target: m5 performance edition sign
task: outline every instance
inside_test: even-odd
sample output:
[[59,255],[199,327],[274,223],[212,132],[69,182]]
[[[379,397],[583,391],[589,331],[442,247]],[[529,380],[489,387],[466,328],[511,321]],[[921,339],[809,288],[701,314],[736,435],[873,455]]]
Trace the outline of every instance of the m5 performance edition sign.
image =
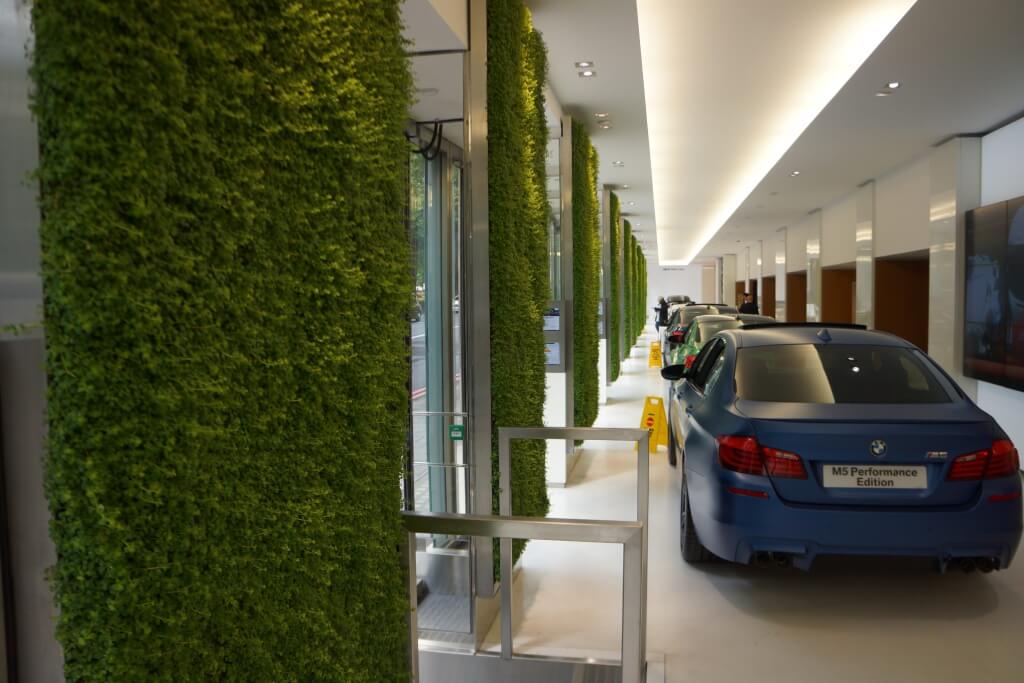
[[926,466],[878,465],[836,465],[824,464],[823,469],[823,483],[826,488],[894,489],[927,489]]

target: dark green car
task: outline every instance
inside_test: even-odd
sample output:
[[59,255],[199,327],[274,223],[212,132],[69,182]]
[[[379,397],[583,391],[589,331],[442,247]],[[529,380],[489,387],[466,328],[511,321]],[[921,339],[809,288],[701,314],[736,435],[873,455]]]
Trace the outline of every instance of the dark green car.
[[738,328],[745,324],[762,323],[775,323],[775,319],[769,317],[749,314],[729,315],[708,314],[696,317],[690,325],[682,343],[673,347],[669,360],[669,365],[683,364],[689,367],[704,344],[716,334],[722,330]]

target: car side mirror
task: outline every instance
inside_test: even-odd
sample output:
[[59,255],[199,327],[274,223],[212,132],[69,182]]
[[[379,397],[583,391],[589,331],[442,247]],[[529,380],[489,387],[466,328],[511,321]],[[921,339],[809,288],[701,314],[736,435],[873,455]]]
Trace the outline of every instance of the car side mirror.
[[689,375],[689,369],[683,364],[678,364],[665,367],[661,371],[662,378],[672,381],[676,381],[684,378]]

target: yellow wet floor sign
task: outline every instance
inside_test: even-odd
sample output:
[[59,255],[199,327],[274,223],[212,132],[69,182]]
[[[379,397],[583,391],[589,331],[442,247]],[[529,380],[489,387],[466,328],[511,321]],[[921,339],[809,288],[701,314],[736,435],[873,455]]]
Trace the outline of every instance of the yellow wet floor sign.
[[654,368],[660,368],[662,363],[660,342],[656,341],[652,341],[650,344],[649,357],[649,367]]
[[668,445],[667,421],[663,398],[656,396],[646,396],[643,411],[640,422],[640,427],[651,431],[651,438],[650,445],[651,451],[656,451],[659,445]]

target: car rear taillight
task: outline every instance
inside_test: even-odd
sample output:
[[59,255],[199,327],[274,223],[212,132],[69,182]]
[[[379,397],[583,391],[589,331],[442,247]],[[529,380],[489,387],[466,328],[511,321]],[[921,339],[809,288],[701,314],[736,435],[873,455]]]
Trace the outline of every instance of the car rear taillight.
[[807,474],[802,459],[797,454],[768,447],[762,447],[753,436],[725,436],[717,438],[719,462],[725,468],[735,472],[780,478],[807,479]]
[[1019,467],[1019,460],[1017,451],[1009,440],[1001,439],[993,442],[991,449],[984,450],[959,456],[954,459],[946,480],[953,481],[964,481],[1002,478],[1016,473]]
[[717,439],[719,445],[718,452],[720,464],[727,469],[740,473],[760,475],[764,476],[766,474],[758,443],[755,438],[746,436],[724,436]]
[[687,355],[684,362],[686,368],[690,368],[693,364],[694,360],[696,359],[696,355]]
[[674,343],[683,343],[685,336],[685,332],[678,330],[669,333],[669,340]]
[[767,471],[771,477],[782,478],[807,479],[807,474],[802,459],[797,454],[767,447],[762,447],[762,453]]

